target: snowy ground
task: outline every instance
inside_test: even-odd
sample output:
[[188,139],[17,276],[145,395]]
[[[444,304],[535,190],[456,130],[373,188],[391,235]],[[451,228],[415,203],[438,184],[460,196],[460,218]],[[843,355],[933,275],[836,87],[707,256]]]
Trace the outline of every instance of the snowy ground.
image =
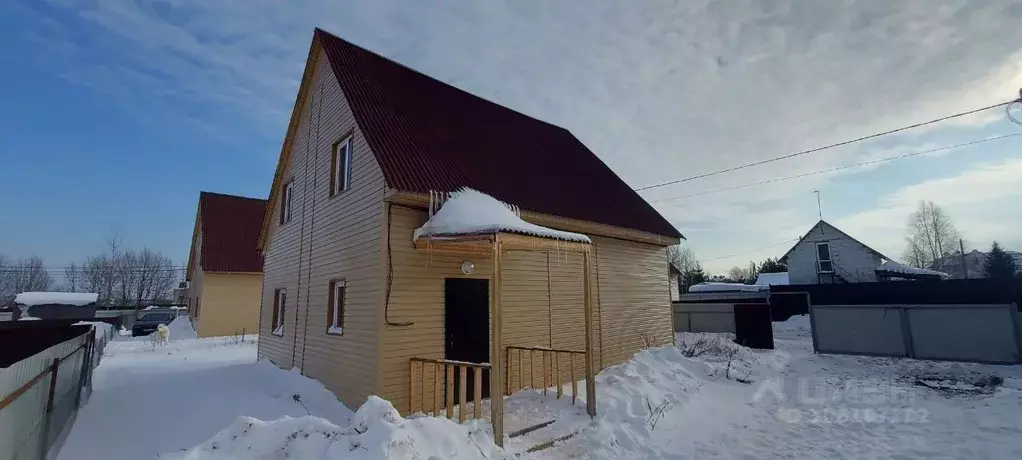
[[[734,345],[725,334],[678,334],[678,348],[668,347],[640,352],[632,361],[599,374],[597,389],[600,416],[590,426],[580,415],[572,422],[583,425],[580,435],[536,456],[550,458],[578,457],[593,458],[877,458],[948,458],[1022,458],[1022,366],[1001,366],[813,354],[808,318],[798,317],[775,325],[776,351],[756,351]],[[661,417],[649,413],[665,402]]]
[[344,426],[352,413],[317,382],[293,372],[283,371],[267,363],[256,363],[256,341],[251,335],[244,342],[231,338],[194,339],[194,332],[174,326],[172,330],[171,344],[155,348],[145,337],[119,337],[107,345],[103,359],[95,374],[94,394],[82,409],[58,458],[62,460],[126,460],[153,459],[164,453],[179,451],[201,443],[243,415],[271,420],[286,416],[305,416],[308,412],[292,398],[297,392],[312,414]]
[[[315,381],[255,361],[255,342],[236,343],[230,339],[184,339],[154,350],[146,340],[112,342],[97,373],[96,392],[81,414],[61,454],[62,459],[136,459],[161,458],[199,460],[255,458],[327,459],[356,458],[503,458],[553,438],[571,435],[551,448],[531,455],[537,458],[680,458],[1022,458],[1022,367],[980,365],[813,354],[807,318],[797,317],[775,326],[776,351],[756,351],[734,345],[726,334],[678,334],[678,346],[644,350],[627,363],[604,370],[597,378],[598,417],[591,422],[585,412],[584,396],[573,406],[569,398],[555,399],[555,392],[524,391],[508,399],[506,431],[554,419],[553,425],[508,442],[503,452],[494,447],[486,422],[459,424],[432,417],[401,418],[387,402],[373,397],[354,416]],[[292,399],[299,392],[314,418]]]

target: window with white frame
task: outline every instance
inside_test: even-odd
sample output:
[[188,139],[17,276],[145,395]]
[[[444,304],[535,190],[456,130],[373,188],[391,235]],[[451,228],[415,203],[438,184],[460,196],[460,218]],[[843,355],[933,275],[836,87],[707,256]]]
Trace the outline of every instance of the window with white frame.
[[271,334],[279,336],[283,336],[286,311],[286,303],[287,289],[276,289],[274,292],[274,298]]
[[817,243],[816,248],[817,248],[818,266],[818,272],[823,273],[833,273],[833,265],[829,243],[825,242],[823,243]]
[[334,144],[331,160],[331,167],[330,196],[336,195],[348,189],[350,185],[351,171],[352,136],[350,135]]
[[329,288],[328,303],[329,307],[328,314],[328,326],[327,333],[340,335],[343,334],[346,284],[345,280],[334,280],[329,283]]
[[294,181],[290,180],[284,185],[281,196],[280,217],[280,225],[291,221],[294,196]]

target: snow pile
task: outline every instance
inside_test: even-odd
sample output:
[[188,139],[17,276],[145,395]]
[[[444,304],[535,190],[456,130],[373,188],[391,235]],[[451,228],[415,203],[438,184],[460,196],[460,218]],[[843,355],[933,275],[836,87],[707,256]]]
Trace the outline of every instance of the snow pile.
[[471,422],[461,425],[445,418],[423,417],[404,419],[389,402],[371,395],[355,414],[346,428],[341,428],[322,418],[311,416],[295,418],[286,417],[268,422],[249,417],[239,417],[233,424],[204,443],[185,452],[160,456],[161,459],[186,460],[280,459],[305,460],[338,459],[487,459],[508,458],[493,442],[482,421]]
[[897,273],[909,275],[923,275],[938,276],[943,279],[948,277],[948,274],[940,271],[919,268],[907,266],[892,260],[887,260],[876,270],[880,271],[884,271],[893,273]]
[[591,243],[590,239],[582,234],[556,230],[526,222],[519,217],[517,209],[477,190],[469,188],[462,188],[452,194],[439,210],[422,226],[413,232],[413,240],[423,237],[435,237],[492,234],[500,232],[516,233],[576,242]]
[[765,291],[769,289],[769,286],[754,285],[749,285],[737,283],[707,282],[704,282],[689,287],[687,291],[691,293],[700,292],[734,292],[738,291],[745,292],[754,292]]
[[783,340],[806,341],[811,343],[812,339],[812,330],[810,317],[807,313],[803,315],[794,315],[785,321],[773,323],[773,333],[775,340]]
[[186,316],[177,316],[172,322],[167,325],[170,330],[170,341],[197,339],[197,334],[191,322],[190,317]]
[[95,321],[80,321],[73,324],[74,325],[78,325],[95,326],[94,334],[97,340],[108,339],[113,337],[113,325],[105,322]]
[[623,364],[606,369],[597,376],[597,387],[598,414],[595,422],[582,432],[582,442],[588,445],[596,458],[664,458],[669,454],[648,442],[653,430],[651,426],[651,412],[657,411],[657,407],[664,407],[663,418],[675,417],[681,409],[677,406],[684,404],[700,384],[699,372],[700,366],[683,356],[677,347],[662,347],[642,351]]
[[15,299],[15,303],[27,306],[54,304],[66,305],[83,306],[95,303],[98,299],[98,293],[80,293],[58,292],[24,292],[16,295]]
[[23,316],[19,318],[18,321],[32,321],[41,320],[41,318],[29,316]]
[[760,286],[781,285],[788,285],[790,284],[788,272],[779,272],[777,273],[760,273],[758,276],[755,284]]

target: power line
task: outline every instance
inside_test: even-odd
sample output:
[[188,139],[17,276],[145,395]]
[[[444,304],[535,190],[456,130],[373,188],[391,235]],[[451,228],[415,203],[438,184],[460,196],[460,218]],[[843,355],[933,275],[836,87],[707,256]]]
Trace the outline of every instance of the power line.
[[760,251],[778,246],[783,244],[790,243],[797,241],[800,238],[794,238],[767,246],[743,252],[732,254],[727,255],[703,260],[703,262],[711,261],[729,258],[747,254]]
[[636,191],[643,191],[716,175],[765,164],[825,150],[871,139],[944,121],[955,118],[973,114],[990,109],[1008,105],[1022,101],[1020,98],[946,116],[902,127],[849,140],[784,155],[715,171],[634,189]]
[[[141,268],[119,269],[115,268],[109,269],[99,269],[96,271],[107,271],[115,273],[169,272],[183,272],[188,269],[183,268]],[[65,273],[65,268],[45,268],[38,270],[28,267],[24,268],[18,267],[6,267],[0,269],[0,273],[21,273],[34,271],[52,273]],[[83,272],[82,268],[78,267],[75,271]]]
[[727,191],[762,185],[831,172],[901,159],[916,156],[959,148],[1007,138],[1021,136],[1017,133],[997,136],[979,140],[931,149],[904,154],[861,162],[853,164],[835,167],[799,174],[717,189],[679,196],[649,201],[653,203],[671,201]]

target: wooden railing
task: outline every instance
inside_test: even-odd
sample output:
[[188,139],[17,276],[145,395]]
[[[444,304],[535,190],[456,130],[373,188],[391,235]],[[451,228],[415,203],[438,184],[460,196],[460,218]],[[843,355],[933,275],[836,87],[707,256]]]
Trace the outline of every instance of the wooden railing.
[[585,377],[585,351],[555,349],[540,347],[530,347],[508,346],[506,357],[506,378],[508,395],[525,388],[542,389],[543,394],[547,394],[549,387],[554,386],[557,392],[557,398],[562,397],[564,383],[571,382],[572,404],[576,403],[578,392],[578,380]]
[[[471,402],[472,410],[472,418],[482,418],[483,375],[490,372],[491,364],[476,363],[439,359],[416,358],[410,358],[410,403],[411,413],[420,412],[427,415],[442,416],[463,422],[469,419],[468,414],[469,399],[467,395],[469,369],[472,374],[473,393]],[[457,391],[454,387],[457,377]],[[425,401],[429,397],[429,406]],[[455,418],[456,406],[458,414]]]

